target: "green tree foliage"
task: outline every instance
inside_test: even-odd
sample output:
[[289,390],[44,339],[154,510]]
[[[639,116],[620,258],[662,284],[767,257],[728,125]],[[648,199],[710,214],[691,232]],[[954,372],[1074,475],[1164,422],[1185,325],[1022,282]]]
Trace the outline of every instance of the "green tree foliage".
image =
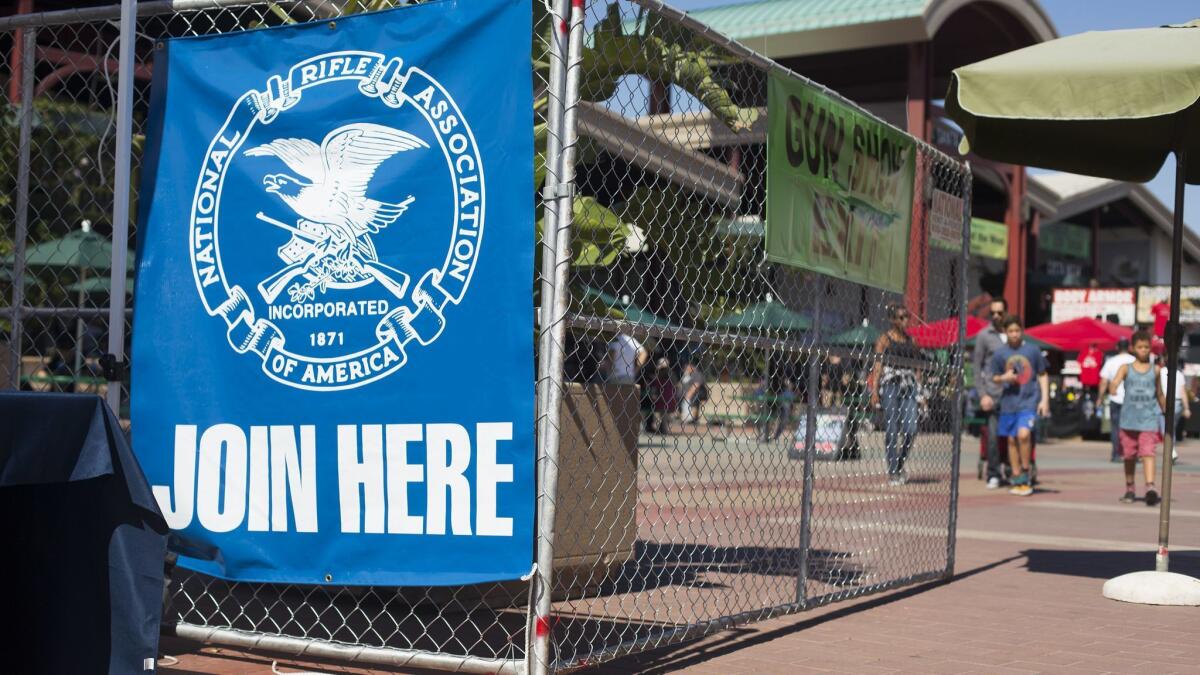
[[[108,112],[96,110],[81,104],[41,98],[34,101],[29,172],[28,246],[64,236],[88,220],[94,230],[106,235],[110,234],[113,197],[113,149],[115,130]],[[7,257],[13,254],[19,160],[19,109],[13,106],[3,108],[3,125],[0,129],[0,256]],[[25,285],[27,301],[30,305],[75,304],[62,287],[77,281],[74,271],[29,270],[27,274],[38,282]],[[5,294],[12,293],[6,283]]]

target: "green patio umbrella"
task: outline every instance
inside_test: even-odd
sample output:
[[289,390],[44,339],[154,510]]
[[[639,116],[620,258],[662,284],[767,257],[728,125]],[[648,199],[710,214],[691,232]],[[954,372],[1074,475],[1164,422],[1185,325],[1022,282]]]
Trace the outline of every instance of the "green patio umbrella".
[[[25,252],[25,262],[28,267],[76,268],[100,271],[108,271],[111,266],[112,246],[107,238],[88,229],[80,229],[72,232],[63,237],[38,243],[27,248]],[[11,254],[4,258],[5,264],[11,266],[15,257]],[[127,269],[133,271],[133,256],[129,255]]]
[[589,286],[583,286],[583,298],[598,301],[609,309],[621,313],[624,319],[636,324],[663,326],[673,326],[670,322],[647,311],[630,302],[624,302],[609,294]]
[[714,327],[753,330],[777,330],[789,332],[802,332],[811,329],[812,325],[811,319],[789,309],[782,304],[769,299],[749,306],[740,312],[723,316],[709,324]]
[[843,346],[873,345],[883,332],[867,324],[864,324],[836,335],[825,341],[829,344]]
[[[103,277],[91,277],[67,286],[64,289],[70,292],[81,292],[86,294],[99,293],[108,293],[111,289],[111,276],[105,276]],[[132,293],[133,287],[133,279],[130,277],[126,277],[126,293]]]
[[[60,238],[40,242],[25,249],[24,261],[27,268],[50,268],[75,269],[78,281],[66,289],[77,294],[79,308],[83,306],[84,295],[89,292],[85,287],[96,281],[98,276],[104,275],[106,281],[107,273],[111,268],[112,246],[108,239],[90,229],[90,222],[85,221],[82,228],[71,232]],[[83,357],[80,349],[85,322],[80,316],[76,321],[75,373],[81,373]],[[15,253],[4,257],[4,265],[11,266],[15,263]],[[133,255],[127,255],[127,271],[133,271]]]
[[[1147,181],[1154,177],[1169,154],[1176,157],[1176,186],[1169,330],[1166,426],[1173,429],[1177,365],[1185,182],[1200,185],[1200,162],[1187,163],[1200,152],[1200,19],[1184,24],[1154,28],[1085,33],[1035,45],[954,70],[946,100],[946,112],[965,131],[964,146],[989,159],[1131,181]],[[1167,571],[1172,465],[1168,460],[1163,467],[1157,570]],[[1168,433],[1163,456],[1170,457],[1174,439]],[[1163,574],[1148,582],[1152,586],[1165,583]],[[1131,583],[1139,593],[1145,587]],[[1193,600],[1200,605],[1200,591]]]

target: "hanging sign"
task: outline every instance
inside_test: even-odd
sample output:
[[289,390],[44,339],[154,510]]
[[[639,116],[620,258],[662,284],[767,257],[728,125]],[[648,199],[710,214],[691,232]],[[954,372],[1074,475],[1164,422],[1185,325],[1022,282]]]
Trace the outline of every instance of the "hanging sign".
[[430,3],[330,21],[165,42],[156,53],[146,176],[141,195],[140,258],[134,321],[132,413],[134,446],[188,568],[225,578],[264,582],[406,585],[458,584],[516,578],[531,569],[534,490],[532,322],[533,143],[530,0],[476,0]]
[[[1170,292],[1170,286],[1139,286],[1137,290],[1137,319],[1138,323],[1155,324],[1155,306],[1161,303],[1169,308]],[[1181,286],[1180,322],[1184,324],[1200,324],[1200,286]]]
[[1053,290],[1051,310],[1051,323],[1057,323],[1082,318],[1097,318],[1104,320],[1116,319],[1116,323],[1126,326],[1134,326],[1136,309],[1135,290],[1119,288],[1099,289],[1066,288]]
[[[848,415],[834,412],[820,412],[815,415],[816,429],[814,435],[814,446],[815,456],[819,459],[837,459],[845,443],[845,438]],[[802,413],[799,417],[799,421],[793,439],[793,448],[798,453],[804,453],[806,449],[807,437],[807,420],[806,415]]]
[[932,204],[929,213],[929,232],[930,246],[955,251],[961,250],[964,212],[962,197],[950,194],[935,188],[932,193]]
[[915,146],[911,137],[831,97],[809,84],[773,73],[768,82],[767,255],[774,262],[796,266],[891,291],[905,292],[914,180]]

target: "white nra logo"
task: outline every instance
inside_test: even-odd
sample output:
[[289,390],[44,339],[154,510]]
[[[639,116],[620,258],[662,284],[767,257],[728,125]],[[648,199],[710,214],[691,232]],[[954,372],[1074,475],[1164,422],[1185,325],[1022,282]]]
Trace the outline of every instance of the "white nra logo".
[[403,68],[402,59],[372,52],[342,51],[312,57],[269,79],[264,90],[243,93],[210,144],[199,175],[191,211],[190,251],[196,287],[208,313],[225,321],[229,343],[236,353],[261,361],[263,373],[285,385],[313,391],[350,389],[384,378],[406,365],[409,344],[430,345],[439,338],[446,324],[446,309],[464,299],[477,261],[484,228],[485,196],[483,167],[471,129],[449,91],[418,67]]

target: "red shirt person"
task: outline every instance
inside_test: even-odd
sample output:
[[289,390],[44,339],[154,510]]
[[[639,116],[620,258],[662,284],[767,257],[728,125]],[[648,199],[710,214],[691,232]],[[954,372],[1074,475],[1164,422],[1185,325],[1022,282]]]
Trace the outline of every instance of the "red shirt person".
[[1080,368],[1080,382],[1084,387],[1091,388],[1098,388],[1101,379],[1100,373],[1104,360],[1104,353],[1098,349],[1096,343],[1092,343],[1085,351],[1081,353],[1078,360]]
[[1160,338],[1164,337],[1166,325],[1168,321],[1170,312],[1170,307],[1169,303],[1160,301],[1152,306],[1151,313],[1154,319],[1154,335]]

